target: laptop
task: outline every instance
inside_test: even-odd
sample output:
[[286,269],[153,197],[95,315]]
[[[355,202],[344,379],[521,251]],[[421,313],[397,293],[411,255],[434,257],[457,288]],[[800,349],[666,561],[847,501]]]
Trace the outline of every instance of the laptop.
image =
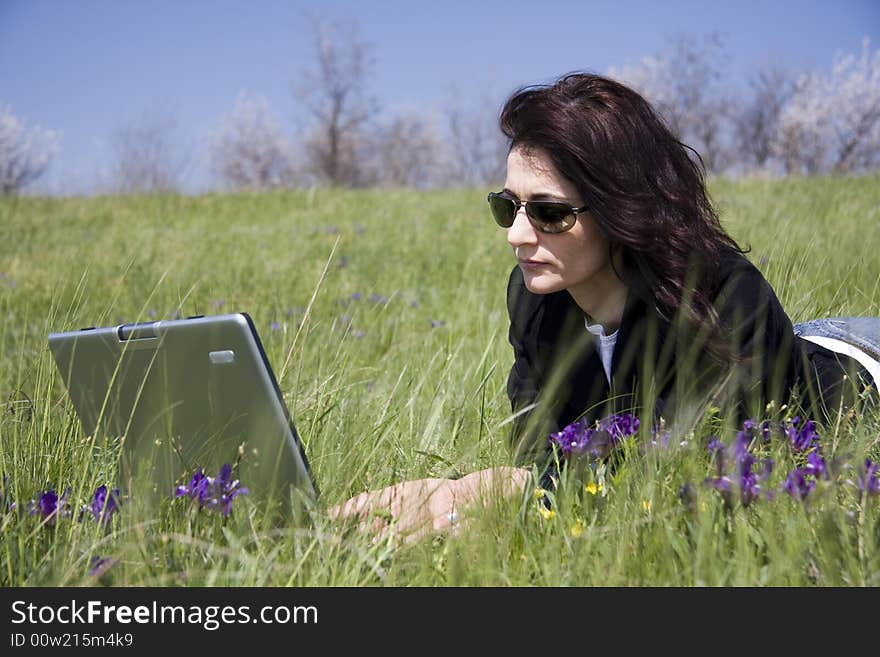
[[299,512],[317,497],[317,489],[301,442],[253,322],[245,312],[82,329],[49,334],[49,347],[86,435],[119,440],[121,485],[131,497],[154,504],[157,496],[173,499],[177,486],[186,485],[197,470],[213,477],[225,463],[233,466],[233,476],[263,508],[282,509],[286,514]]

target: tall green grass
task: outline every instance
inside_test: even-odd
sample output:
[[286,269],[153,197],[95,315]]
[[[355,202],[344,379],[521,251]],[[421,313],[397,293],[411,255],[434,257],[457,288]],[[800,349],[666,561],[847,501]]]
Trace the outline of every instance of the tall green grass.
[[[502,232],[490,221],[482,190],[433,192],[319,190],[230,196],[63,199],[20,198],[0,200],[4,239],[0,247],[0,471],[7,479],[5,495],[23,506],[43,489],[70,487],[75,513],[98,485],[117,483],[114,444],[83,434],[46,346],[50,331],[198,314],[246,311],[254,318],[322,490],[321,505],[335,505],[358,492],[417,477],[455,477],[474,470],[509,463],[506,376],[512,362],[504,297],[512,260]],[[841,465],[804,503],[785,496],[728,511],[717,494],[698,485],[713,472],[705,448],[708,422],[666,450],[643,450],[644,435],[628,447],[634,454],[596,496],[566,474],[550,519],[540,513],[531,493],[472,511],[462,531],[402,545],[350,531],[318,511],[311,526],[264,529],[258,500],[240,496],[229,519],[192,511],[178,500],[149,511],[126,501],[108,529],[62,517],[53,528],[22,512],[0,515],[0,583],[7,585],[604,585],[880,585],[880,498],[861,498],[854,484],[859,459],[878,457],[880,418],[873,412],[843,415],[821,431],[825,448]],[[713,182],[711,189],[724,223],[771,282],[793,321],[832,315],[880,315],[880,179],[872,178]],[[796,463],[790,449],[780,440],[769,447],[781,470]],[[116,562],[99,580],[88,573],[92,557],[112,557]],[[696,503],[682,504],[678,491],[686,481],[696,484]]]

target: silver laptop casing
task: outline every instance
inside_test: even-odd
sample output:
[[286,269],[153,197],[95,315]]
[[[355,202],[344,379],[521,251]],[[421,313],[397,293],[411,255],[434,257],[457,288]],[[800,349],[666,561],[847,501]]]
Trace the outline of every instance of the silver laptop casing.
[[48,345],[87,436],[124,437],[122,474],[131,483],[138,475],[150,481],[155,492],[172,494],[176,486],[187,481],[198,467],[212,477],[224,463],[235,464],[234,476],[260,499],[286,502],[297,496],[313,499],[317,493],[304,450],[250,316],[239,313],[105,327],[49,334]]

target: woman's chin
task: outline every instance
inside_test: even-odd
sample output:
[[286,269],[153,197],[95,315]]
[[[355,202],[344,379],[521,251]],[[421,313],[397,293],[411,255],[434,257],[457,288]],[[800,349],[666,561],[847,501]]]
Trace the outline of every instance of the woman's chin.
[[565,288],[558,279],[551,278],[546,276],[529,274],[528,272],[524,272],[524,282],[527,289],[534,294],[547,294],[559,291]]

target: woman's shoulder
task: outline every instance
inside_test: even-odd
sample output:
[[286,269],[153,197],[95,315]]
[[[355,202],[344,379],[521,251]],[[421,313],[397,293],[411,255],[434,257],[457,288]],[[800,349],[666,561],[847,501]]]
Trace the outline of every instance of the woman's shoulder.
[[765,280],[763,275],[760,271],[744,253],[731,249],[725,249],[721,254],[718,260],[718,265],[723,278],[728,278],[731,276],[749,276],[759,280]]
[[743,254],[737,251],[729,250],[722,254],[718,260],[718,285],[715,293],[716,305],[724,306],[732,302],[739,304],[765,303],[769,300],[778,303],[772,287],[760,270]]
[[794,337],[791,322],[771,285],[758,268],[744,254],[733,252],[719,259],[722,277],[714,302],[721,326],[741,340],[743,345],[750,345],[754,339],[759,339],[776,349],[788,349]]

